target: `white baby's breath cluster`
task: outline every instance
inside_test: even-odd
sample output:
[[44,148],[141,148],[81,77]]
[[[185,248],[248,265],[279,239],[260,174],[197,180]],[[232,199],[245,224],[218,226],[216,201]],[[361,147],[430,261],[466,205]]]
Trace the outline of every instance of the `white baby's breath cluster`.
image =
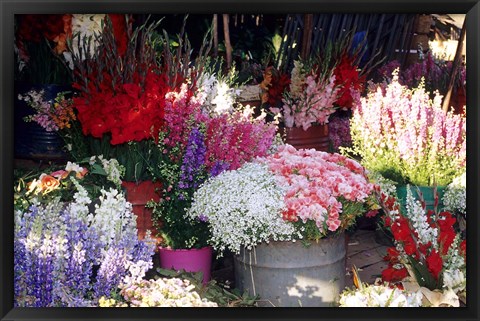
[[344,292],[341,293],[339,301],[340,307],[421,307],[423,294],[419,291],[411,293],[396,288],[391,288],[385,284],[381,285],[366,285],[365,283],[361,289],[351,290],[347,288]]
[[457,212],[466,215],[466,171],[463,174],[453,179],[452,183],[446,186],[445,192],[443,198],[444,208],[446,211]]
[[214,74],[210,74],[206,72],[200,78],[198,87],[197,98],[202,104],[205,111],[212,115],[217,115],[234,112],[235,103],[240,94],[240,90],[231,87],[227,78],[223,79],[218,77]]
[[[278,186],[274,177],[268,170],[265,165],[254,163],[248,163],[235,171],[227,171],[205,182],[195,193],[193,197],[193,204],[186,214],[188,218],[194,220],[198,217],[202,216],[207,218],[211,233],[210,241],[214,248],[221,253],[227,248],[238,255],[242,246],[251,250],[257,243],[273,240],[291,240],[295,232],[293,225],[284,221],[281,214],[285,207],[284,200],[285,191]],[[297,233],[298,238],[302,237]]]
[[113,299],[109,299],[102,297],[99,301],[100,307],[190,307],[218,307],[216,303],[201,298],[199,294],[194,290],[195,286],[191,284],[188,280],[184,280],[177,278],[160,278],[156,280],[139,280],[128,285],[121,287],[121,294],[126,302],[118,302]]
[[427,244],[430,242],[435,249],[438,249],[438,244],[437,239],[438,233],[438,229],[430,226],[427,219],[427,215],[425,215],[425,211],[422,207],[419,201],[414,198],[411,189],[410,185],[407,185],[406,210],[407,218],[409,218],[412,223],[412,227],[418,234],[419,241],[423,244]]

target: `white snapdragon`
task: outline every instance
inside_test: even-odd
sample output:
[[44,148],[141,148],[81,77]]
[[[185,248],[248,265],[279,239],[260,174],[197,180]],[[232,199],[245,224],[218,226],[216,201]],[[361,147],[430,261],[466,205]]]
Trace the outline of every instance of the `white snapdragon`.
[[406,201],[407,217],[411,220],[413,228],[418,234],[419,239],[422,244],[426,244],[431,243],[435,249],[438,249],[437,234],[438,236],[438,229],[431,227],[427,220],[427,216],[419,201],[414,199],[411,189],[409,185],[407,185],[407,194]]
[[283,220],[281,212],[285,209],[284,199],[285,191],[278,186],[274,177],[263,164],[247,163],[238,170],[225,172],[208,180],[194,193],[192,206],[187,212],[186,217],[193,220],[200,216],[207,217],[211,233],[211,243],[215,249],[221,252],[228,248],[235,253],[239,253],[242,246],[250,250],[258,243],[272,240],[291,240],[295,232],[293,225]]

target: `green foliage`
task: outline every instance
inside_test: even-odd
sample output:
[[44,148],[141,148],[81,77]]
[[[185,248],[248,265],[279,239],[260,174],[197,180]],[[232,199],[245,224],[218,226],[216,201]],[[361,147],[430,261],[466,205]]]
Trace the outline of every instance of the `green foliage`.
[[120,164],[125,167],[124,181],[137,182],[151,179],[148,168],[157,163],[161,157],[161,153],[153,140],[145,140],[138,142],[134,141],[117,145],[110,145],[110,135],[105,134],[101,139],[90,136],[87,137],[87,141],[89,146],[89,155],[103,155],[103,157],[109,159],[113,158],[117,159]]

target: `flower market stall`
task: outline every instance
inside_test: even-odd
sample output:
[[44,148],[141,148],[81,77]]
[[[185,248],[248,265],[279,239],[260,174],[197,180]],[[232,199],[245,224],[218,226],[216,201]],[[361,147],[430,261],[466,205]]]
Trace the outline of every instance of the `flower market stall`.
[[[466,241],[467,221],[466,192],[466,106],[444,111],[447,84],[465,85],[465,63],[453,71],[452,63],[423,47],[414,58],[400,54],[414,42],[396,39],[402,24],[383,29],[376,22],[390,19],[388,15],[357,18],[364,30],[354,30],[352,17],[240,15],[223,15],[224,45],[219,44],[218,15],[182,15],[183,19],[166,15],[96,14],[16,15],[15,52],[16,58],[14,208],[14,304],[18,307],[463,307],[467,301]],[[319,35],[315,25],[338,22],[343,21],[345,32]],[[380,35],[372,38],[368,26],[374,27],[399,55],[395,56],[377,48]],[[306,27],[296,50],[290,24],[304,18]],[[399,15],[407,31],[419,26],[420,16]],[[368,244],[378,250],[373,257]],[[381,233],[384,242],[375,241]]]

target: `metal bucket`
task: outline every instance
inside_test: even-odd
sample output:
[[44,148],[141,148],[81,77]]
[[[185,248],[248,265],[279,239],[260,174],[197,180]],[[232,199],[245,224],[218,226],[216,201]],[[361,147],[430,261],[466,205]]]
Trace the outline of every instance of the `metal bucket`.
[[319,151],[323,151],[328,152],[329,150],[330,142],[328,132],[328,125],[324,124],[325,125],[314,125],[310,127],[305,131],[300,127],[285,128],[285,142],[293,146],[298,149],[309,149],[313,148]]
[[345,239],[345,233],[338,235],[339,236],[322,239],[318,242],[312,242],[310,246],[306,248],[300,241],[294,242],[279,242],[261,243],[253,250],[242,249],[239,255],[235,255],[235,285],[242,291],[247,289],[250,295],[260,295],[259,306],[269,307],[273,306],[282,307],[328,307],[335,306],[339,296],[345,287],[345,258],[346,254]]

